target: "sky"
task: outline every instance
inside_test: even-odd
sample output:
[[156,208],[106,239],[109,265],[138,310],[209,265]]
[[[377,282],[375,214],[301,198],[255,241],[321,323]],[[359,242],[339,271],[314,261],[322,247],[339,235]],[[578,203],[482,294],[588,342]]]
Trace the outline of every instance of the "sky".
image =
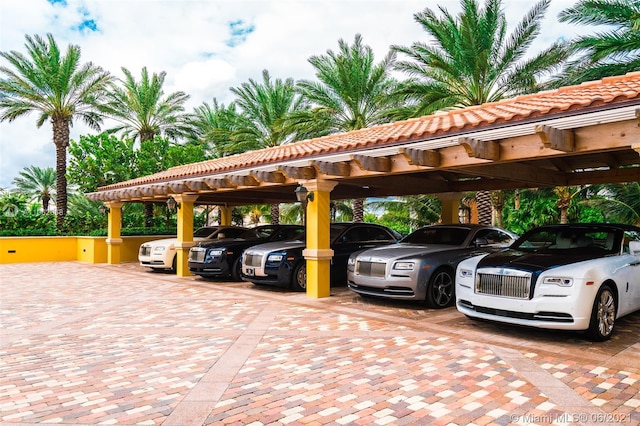
[[[415,41],[428,42],[426,33],[413,16],[427,8],[437,11],[441,6],[454,15],[460,11],[460,0],[0,0],[0,52],[17,51],[26,55],[25,36],[52,34],[61,50],[72,44],[81,47],[81,63],[92,62],[119,78],[123,78],[122,67],[127,68],[138,80],[143,66],[151,73],[166,72],[164,94],[181,91],[191,96],[185,108],[189,112],[204,102],[211,104],[214,98],[226,106],[234,99],[229,89],[252,79],[261,82],[263,70],[268,70],[272,78],[314,79],[314,72],[308,60],[311,56],[324,54],[329,50],[337,51],[340,38],[351,44],[356,34],[361,34],[364,43],[372,48],[377,61],[381,60],[393,45],[409,46]],[[55,168],[55,150],[50,122],[36,128],[37,114],[33,113],[11,121],[0,122],[0,189],[12,189],[12,181],[23,168],[31,166]],[[585,29],[575,25],[558,23],[557,17],[559,12],[575,4],[577,0],[553,0],[546,14],[541,33],[529,50],[534,55],[559,39],[570,40]],[[502,0],[510,31],[533,5],[533,0]],[[77,120],[71,130],[71,140],[78,140],[80,135],[97,133]],[[0,58],[1,66],[9,65],[4,58]]]

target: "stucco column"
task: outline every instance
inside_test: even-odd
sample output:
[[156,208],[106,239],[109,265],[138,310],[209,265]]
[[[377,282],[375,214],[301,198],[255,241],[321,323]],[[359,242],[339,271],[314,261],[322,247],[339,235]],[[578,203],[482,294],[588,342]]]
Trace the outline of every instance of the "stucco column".
[[457,224],[460,222],[459,215],[459,209],[461,197],[461,193],[444,193],[438,195],[442,205],[441,215],[441,219],[443,224]]
[[218,206],[220,213],[220,225],[226,226],[230,226],[232,222],[232,215],[233,207],[227,206]]
[[175,245],[177,258],[176,259],[176,275],[179,277],[185,277],[191,275],[188,268],[188,256],[190,248],[195,244],[193,240],[194,214],[193,210],[195,201],[198,197],[194,195],[177,194],[172,197],[180,204],[177,213],[177,241]]
[[307,204],[306,245],[303,255],[306,260],[306,277],[307,287],[306,292],[307,296],[314,298],[330,297],[330,264],[333,252],[330,247],[330,193],[337,184],[337,182],[318,180],[311,180],[303,184],[308,190],[309,194],[313,193],[313,200],[309,200]]
[[117,264],[121,263],[121,248],[122,242],[121,233],[122,211],[123,202],[115,201],[107,202],[104,204],[109,208],[107,232],[108,233],[106,241],[107,247],[107,264]]

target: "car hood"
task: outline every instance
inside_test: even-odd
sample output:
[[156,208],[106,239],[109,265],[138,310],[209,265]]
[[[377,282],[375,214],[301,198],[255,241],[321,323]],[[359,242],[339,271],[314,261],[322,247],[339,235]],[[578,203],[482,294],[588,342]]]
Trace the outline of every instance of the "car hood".
[[[165,239],[162,239],[151,241],[146,242],[141,245],[154,247],[159,246],[168,246],[175,245],[177,242],[177,238],[169,238]],[[195,237],[193,240],[196,242],[205,240],[205,238],[201,237]]]
[[538,271],[545,270],[565,265],[593,259],[600,258],[600,255],[586,254],[567,254],[531,253],[510,249],[499,252],[490,254],[481,259],[478,264],[478,268],[487,267],[505,267],[529,271]]
[[240,246],[254,244],[259,244],[265,240],[264,238],[255,238],[251,239],[237,238],[232,239],[225,239],[209,241],[210,240],[205,240],[199,243],[197,246],[205,248],[230,247]]
[[269,252],[285,250],[294,249],[304,248],[306,244],[304,241],[298,240],[292,240],[290,241],[281,241],[261,244],[254,246],[249,249],[252,252]]
[[357,259],[363,261],[370,261],[381,262],[390,259],[394,259],[417,256],[439,251],[456,249],[461,247],[450,245],[423,245],[403,243],[397,243],[393,244],[372,248],[359,253]]

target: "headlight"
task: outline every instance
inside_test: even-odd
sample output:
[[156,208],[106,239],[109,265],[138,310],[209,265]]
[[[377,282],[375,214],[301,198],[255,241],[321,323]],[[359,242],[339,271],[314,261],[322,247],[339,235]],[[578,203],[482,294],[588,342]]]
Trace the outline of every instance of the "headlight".
[[281,262],[284,257],[284,254],[278,253],[274,253],[276,254],[269,254],[268,259],[267,257],[267,262]]
[[355,265],[356,261],[356,258],[354,257],[349,257],[348,260],[347,264],[351,266]]
[[543,283],[548,284],[555,285],[563,287],[568,287],[573,285],[573,279],[568,277],[556,277],[550,276],[552,277],[544,277]]
[[216,250],[211,250],[209,251],[209,255],[214,256],[221,256],[224,252],[224,250],[218,249],[214,249]]
[[153,253],[157,254],[161,254],[165,252],[166,251],[166,247],[164,246],[157,246],[153,248]]
[[397,262],[393,265],[393,269],[400,270],[413,270],[415,266],[414,262]]
[[465,269],[460,269],[459,272],[460,277],[463,278],[469,278],[473,277],[473,270]]

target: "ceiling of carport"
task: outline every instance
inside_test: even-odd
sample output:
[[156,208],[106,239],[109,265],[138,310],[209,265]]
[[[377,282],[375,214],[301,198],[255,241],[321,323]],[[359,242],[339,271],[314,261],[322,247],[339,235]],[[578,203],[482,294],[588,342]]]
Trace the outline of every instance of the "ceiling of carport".
[[332,199],[342,199],[473,191],[640,181],[640,72],[625,75],[491,103],[359,130],[172,168],[156,174],[100,188],[87,196],[91,199],[105,201],[163,201],[176,193],[198,194],[198,204],[223,204],[232,205],[286,203],[295,202],[294,190],[298,183],[313,179],[324,179],[339,182],[330,195]]

